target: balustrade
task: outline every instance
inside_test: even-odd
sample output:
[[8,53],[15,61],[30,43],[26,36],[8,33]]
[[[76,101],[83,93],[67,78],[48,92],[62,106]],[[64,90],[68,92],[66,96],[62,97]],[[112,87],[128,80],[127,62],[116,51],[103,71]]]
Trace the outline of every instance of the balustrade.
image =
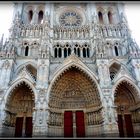
[[84,26],[77,28],[67,28],[61,27],[57,26],[59,27],[54,27],[54,39],[82,39],[80,38],[85,39],[89,38],[90,30],[89,26]]

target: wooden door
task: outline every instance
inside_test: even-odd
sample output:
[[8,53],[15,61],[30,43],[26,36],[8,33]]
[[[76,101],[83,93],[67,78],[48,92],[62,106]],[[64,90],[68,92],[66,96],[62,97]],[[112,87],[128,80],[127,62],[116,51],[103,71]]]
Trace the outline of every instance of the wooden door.
[[118,122],[119,134],[120,137],[124,137],[124,131],[123,120],[122,115],[118,115]]
[[76,111],[76,131],[77,137],[85,137],[85,129],[84,116],[84,112],[82,111]]
[[64,137],[73,137],[73,116],[72,111],[65,111],[64,114]]
[[15,131],[15,137],[22,137],[23,123],[23,117],[18,117],[16,118]]
[[32,137],[32,126],[33,128],[32,123],[32,117],[26,117],[25,128],[25,136],[28,137]]
[[125,114],[124,116],[125,120],[125,124],[127,137],[134,137],[134,133],[133,128],[131,116],[130,114]]

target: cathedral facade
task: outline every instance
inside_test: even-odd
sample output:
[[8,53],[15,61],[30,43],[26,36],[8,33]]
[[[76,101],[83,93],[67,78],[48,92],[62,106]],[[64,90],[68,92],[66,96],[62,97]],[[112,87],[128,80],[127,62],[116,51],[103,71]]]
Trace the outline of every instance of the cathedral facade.
[[131,34],[125,14],[124,8],[124,4],[119,2],[70,2],[16,2],[14,5],[14,10],[12,26],[9,30],[10,34],[8,39],[4,43],[2,38],[0,44],[0,137],[88,137],[140,137],[140,49],[136,42],[132,39]]

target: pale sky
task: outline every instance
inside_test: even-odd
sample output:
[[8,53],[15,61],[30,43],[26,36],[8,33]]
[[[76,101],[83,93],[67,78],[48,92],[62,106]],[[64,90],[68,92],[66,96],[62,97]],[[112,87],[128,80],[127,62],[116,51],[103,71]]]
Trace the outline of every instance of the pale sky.
[[[132,36],[140,47],[140,2],[134,3],[130,2],[132,3],[126,4],[125,13],[127,17],[126,17],[128,22],[129,28],[131,32]],[[2,35],[4,32],[4,38],[8,38],[9,34],[9,30],[8,30],[10,27],[12,23],[13,12],[13,8],[12,4],[1,2],[0,3],[0,39]]]

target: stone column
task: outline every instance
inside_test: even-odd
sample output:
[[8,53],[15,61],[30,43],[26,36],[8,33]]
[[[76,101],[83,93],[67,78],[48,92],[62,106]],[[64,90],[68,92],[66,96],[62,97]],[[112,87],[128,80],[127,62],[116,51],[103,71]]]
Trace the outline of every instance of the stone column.
[[117,114],[116,109],[114,105],[113,100],[110,94],[111,92],[111,90],[109,89],[104,89],[103,92],[104,96],[102,102],[103,100],[103,107],[102,114],[104,119],[103,126],[103,133],[104,137],[118,137],[119,135],[119,133],[117,121]]
[[107,11],[108,12],[105,8],[105,13],[103,14],[103,18],[104,24],[109,24],[108,15]]
[[84,58],[83,57],[83,50],[84,49],[80,48],[80,57]]
[[47,129],[48,131],[47,127],[46,114],[47,103],[45,93],[47,91],[43,90],[40,90],[38,94],[38,98],[36,102],[35,101],[35,106],[33,114],[33,137],[43,137],[41,136],[46,137],[47,135]]
[[62,48],[62,58],[64,58],[64,48]]
[[33,17],[31,23],[34,24],[38,23],[38,15],[37,8],[36,6],[33,12]]
[[48,127],[49,120],[50,112],[48,108],[45,109],[45,114],[46,126],[46,135],[49,136],[49,125]]

